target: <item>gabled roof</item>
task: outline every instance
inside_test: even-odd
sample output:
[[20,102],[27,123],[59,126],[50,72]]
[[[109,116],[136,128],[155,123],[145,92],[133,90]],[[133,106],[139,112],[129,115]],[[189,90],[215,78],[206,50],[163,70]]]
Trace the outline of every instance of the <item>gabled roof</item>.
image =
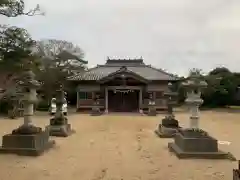
[[137,79],[142,82],[146,82],[144,83],[148,82],[148,80],[141,76],[137,74],[132,71],[128,70],[126,66],[121,67],[118,71],[112,73],[107,76],[104,77],[99,80],[99,82],[105,82],[110,80],[117,76],[123,76],[127,74],[127,75]]
[[96,81],[108,76],[113,73],[119,71],[124,65],[130,73],[131,72],[132,72],[143,78],[147,80],[160,80],[173,81],[178,79],[173,75],[166,72],[160,69],[155,68],[150,65],[145,65],[142,59],[132,59],[128,60],[122,59],[108,59],[105,65],[99,65],[86,71],[87,72],[77,74],[69,79],[77,81],[82,80],[91,80]]

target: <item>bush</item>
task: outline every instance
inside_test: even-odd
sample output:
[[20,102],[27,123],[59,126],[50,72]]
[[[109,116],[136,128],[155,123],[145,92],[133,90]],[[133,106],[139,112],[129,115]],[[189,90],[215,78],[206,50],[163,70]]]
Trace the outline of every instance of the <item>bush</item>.
[[49,109],[49,105],[48,101],[44,100],[41,100],[37,105],[36,110],[41,111],[48,111]]
[[8,110],[10,107],[9,103],[6,101],[0,101],[0,113],[3,114],[7,114],[8,112]]

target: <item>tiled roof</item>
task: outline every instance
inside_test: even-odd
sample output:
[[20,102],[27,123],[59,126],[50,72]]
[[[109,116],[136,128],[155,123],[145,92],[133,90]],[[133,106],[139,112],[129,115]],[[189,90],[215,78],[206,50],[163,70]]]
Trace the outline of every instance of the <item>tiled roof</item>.
[[[145,65],[144,63],[136,64],[136,63],[131,65],[129,62],[126,66],[127,69],[148,80],[176,80],[176,77],[170,74],[163,71],[164,70],[157,69],[149,65]],[[117,63],[107,63],[104,65],[99,65],[96,67],[92,68],[87,71],[86,72],[77,74],[71,78],[69,79],[74,80],[99,80],[104,77],[108,76],[108,75],[117,71],[120,70],[123,65],[125,65],[126,64],[119,63],[115,62]],[[124,61],[127,62],[127,60]]]

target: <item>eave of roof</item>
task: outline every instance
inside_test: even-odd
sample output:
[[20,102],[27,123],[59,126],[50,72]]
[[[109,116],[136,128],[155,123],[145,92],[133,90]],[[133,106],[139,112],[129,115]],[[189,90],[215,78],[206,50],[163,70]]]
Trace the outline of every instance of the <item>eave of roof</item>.
[[[176,81],[179,79],[173,75],[166,72],[162,70],[151,66],[151,65],[140,64],[138,65],[128,65],[127,68],[128,70],[133,72],[138,75],[148,80],[155,80],[172,81]],[[95,67],[88,69],[86,72],[77,74],[74,76],[70,78],[70,80],[75,81],[87,80],[88,81],[97,81],[103,78],[108,76],[110,74],[116,72],[120,70],[122,66],[114,64],[107,64],[103,65],[98,65]]]

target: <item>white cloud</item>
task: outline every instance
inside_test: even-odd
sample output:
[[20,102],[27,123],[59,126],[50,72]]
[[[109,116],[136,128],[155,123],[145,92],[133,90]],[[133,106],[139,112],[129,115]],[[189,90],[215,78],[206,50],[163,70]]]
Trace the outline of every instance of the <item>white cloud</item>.
[[203,68],[206,71],[218,65],[225,65],[235,71],[240,71],[240,67],[235,66],[239,60],[240,56],[238,48],[240,47],[240,4],[238,0],[203,0],[199,1],[189,0],[123,0],[119,1],[105,0],[70,0],[66,1],[52,0],[27,0],[27,5],[29,8],[38,3],[46,13],[46,17],[23,17],[12,19],[3,19],[9,23],[24,27],[29,30],[33,37],[38,39],[43,38],[52,38],[63,39],[72,41],[82,47],[86,54],[86,58],[91,66],[105,62],[107,56],[114,57],[127,57],[127,58],[143,56],[146,63],[162,68],[174,73],[187,74],[189,69],[195,67]]

